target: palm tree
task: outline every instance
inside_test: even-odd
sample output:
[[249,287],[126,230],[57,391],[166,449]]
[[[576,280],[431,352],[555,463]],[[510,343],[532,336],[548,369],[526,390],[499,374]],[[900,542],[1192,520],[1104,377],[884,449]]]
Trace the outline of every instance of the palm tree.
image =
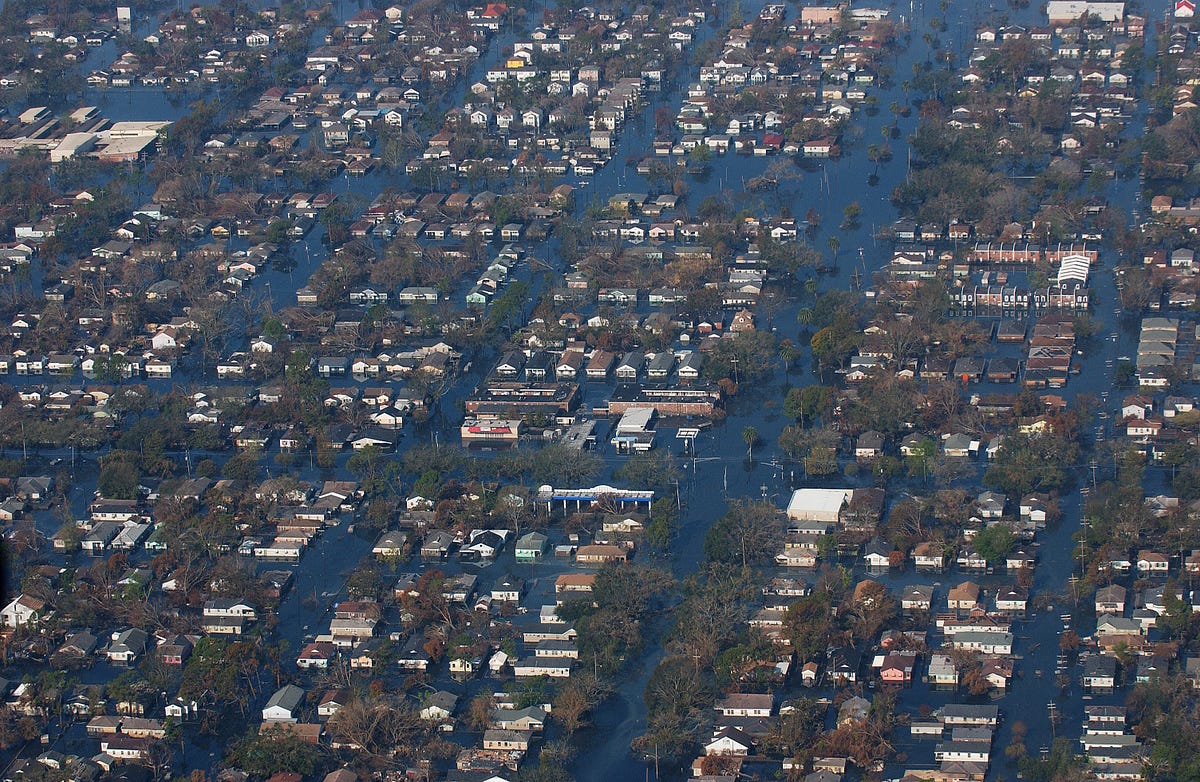
[[756,429],[752,426],[746,426],[742,431],[742,437],[748,447],[748,459],[753,462],[753,445],[759,441],[759,435]]
[[798,349],[788,338],[781,341],[779,348],[779,355],[782,361],[785,372],[785,379],[788,375],[792,364],[798,356]]

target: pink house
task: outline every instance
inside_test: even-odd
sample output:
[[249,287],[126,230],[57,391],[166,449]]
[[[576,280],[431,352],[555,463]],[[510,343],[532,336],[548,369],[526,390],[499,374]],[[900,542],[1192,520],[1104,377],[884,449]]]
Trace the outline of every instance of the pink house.
[[880,677],[883,683],[904,686],[911,684],[914,669],[916,661],[916,655],[911,652],[898,652],[884,655],[880,667]]

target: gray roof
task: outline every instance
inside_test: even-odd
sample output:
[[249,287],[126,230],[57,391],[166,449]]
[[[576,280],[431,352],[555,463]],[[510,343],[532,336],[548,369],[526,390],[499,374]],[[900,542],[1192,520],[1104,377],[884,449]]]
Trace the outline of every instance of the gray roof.
[[265,708],[282,708],[289,712],[293,712],[300,706],[305,696],[305,691],[301,688],[295,685],[287,684],[275,692],[268,701]]

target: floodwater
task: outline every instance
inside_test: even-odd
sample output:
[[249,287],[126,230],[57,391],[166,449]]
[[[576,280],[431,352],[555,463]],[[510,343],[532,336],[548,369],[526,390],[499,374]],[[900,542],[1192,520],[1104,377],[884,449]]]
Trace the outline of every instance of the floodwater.
[[[891,6],[892,14],[910,19],[912,33],[887,61],[895,75],[891,88],[871,87],[881,109],[873,115],[860,109],[853,118],[853,139],[842,158],[804,166],[799,181],[785,184],[779,200],[799,217],[813,207],[824,217],[814,245],[824,252],[829,235],[841,239],[834,272],[821,277],[820,289],[849,288],[855,269],[871,274],[888,260],[888,248],[874,239],[875,230],[898,219],[887,197],[906,175],[907,137],[916,129],[916,113],[896,119],[883,107],[908,101],[900,83],[930,54],[922,35],[934,15],[950,20],[950,30],[940,36],[962,57],[969,49],[974,27],[989,13],[979,3],[957,0],[945,11],[915,5]],[[703,536],[730,498],[766,496],[782,506],[802,474],[788,465],[773,443],[787,422],[778,409],[787,387],[817,381],[806,349],[786,378],[780,368],[768,381],[729,400],[729,418],[697,440],[697,459],[680,461],[687,468],[680,486],[684,508],[681,528],[668,564],[678,577],[695,571],[701,561]],[[1065,519],[1040,534],[1034,595],[1055,595],[1054,604],[1016,625],[1018,671],[1011,692],[998,702],[1005,717],[994,747],[991,778],[1009,777],[1016,772],[1002,757],[1014,721],[1026,724],[1030,752],[1049,745],[1054,735],[1077,736],[1085,700],[1076,678],[1061,696],[1053,680],[1062,614],[1075,612],[1067,578],[1071,570],[1071,537],[1080,526],[1080,495],[1070,491],[1061,501]],[[297,651],[306,637],[323,631],[349,573],[369,550],[371,541],[353,533],[348,520],[324,533],[297,568],[294,587],[280,606],[279,634]],[[582,782],[642,778],[648,772],[644,763],[629,754],[629,741],[645,730],[644,686],[662,651],[652,648],[630,664],[613,697],[594,715],[595,726],[582,734],[574,774]],[[1080,345],[1079,372],[1061,393],[1069,399],[1082,392],[1101,398],[1111,387],[1111,370],[1105,361],[1134,351],[1137,324],[1118,323],[1112,272],[1117,257],[1105,249],[1091,282],[1100,337]],[[654,133],[653,111],[660,102],[677,109],[683,89],[698,76],[699,63],[690,58],[684,77],[649,97],[641,116],[627,123],[611,161],[577,192],[578,210],[619,191],[649,189],[626,159],[649,153]],[[113,119],[174,119],[185,113],[189,97],[138,87],[89,92],[87,98]],[[269,298],[275,309],[294,302],[294,295],[327,253],[319,226],[290,249],[295,267],[288,271],[269,270],[251,283],[249,295]],[[694,210],[707,194],[738,190],[773,161],[731,154],[714,157],[710,174],[689,180],[688,207]],[[533,580],[532,594],[552,597],[554,576],[566,567],[556,562],[518,567],[508,551],[498,562],[480,569],[482,583],[511,571]],[[43,452],[37,459],[71,458],[73,510],[83,513],[95,481],[94,455]],[[494,39],[475,68],[437,103],[437,111],[462,102],[465,91],[518,35],[507,29]],[[367,202],[386,187],[406,188],[404,175],[376,172],[361,178],[339,178],[330,189],[353,192]],[[914,714],[922,704],[936,706],[957,697],[917,684],[899,694],[900,707]],[[891,160],[877,166],[866,159],[865,150],[895,120],[900,128]],[[1107,197],[1133,215],[1140,206],[1137,180],[1117,180],[1109,184]],[[454,422],[438,416],[428,427],[406,430],[401,449],[414,442],[454,436]],[[487,354],[475,357],[473,373],[458,382],[442,405],[443,415],[453,419],[454,401],[467,393],[487,368]],[[781,337],[797,338],[796,302],[784,302],[775,310],[771,324]],[[933,742],[910,741],[900,734],[895,741],[913,765],[931,765]],[[747,424],[756,427],[764,442],[750,463],[740,433]],[[853,201],[863,206],[859,228],[836,229],[844,208]],[[891,586],[935,580],[906,572],[876,575]],[[463,686],[439,679],[438,684],[466,695],[497,682],[480,680]],[[1038,10],[1004,11],[1012,22],[1041,23]],[[183,375],[160,389],[204,381],[185,366]],[[562,271],[552,243],[532,250]],[[115,56],[110,44],[98,51],[89,67],[101,67]],[[188,754],[191,768],[205,764],[210,747]],[[970,576],[940,575],[939,596],[952,584]],[[1063,721],[1052,726],[1047,698],[1052,695]],[[589,404],[604,396],[605,388],[588,384]],[[301,465],[299,476],[315,480],[327,474]],[[612,469],[622,462],[603,445],[600,453]],[[673,430],[661,430],[660,447],[674,447]],[[42,515],[38,525],[50,534],[58,521]],[[747,19],[763,5],[756,0],[743,4]],[[336,4],[340,18],[356,10],[351,3]],[[1091,479],[1083,463],[1076,470],[1079,485]],[[864,476],[833,481],[844,486],[862,484]],[[986,586],[1004,582],[1003,576],[978,578]],[[1140,117],[1124,134],[1137,137]],[[714,25],[701,26],[705,37],[716,34]],[[1120,702],[1120,693],[1094,702]],[[1012,390],[984,385],[979,392]],[[897,763],[886,770],[889,777],[903,767]],[[793,685],[786,697],[803,694]],[[530,279],[529,263],[519,273]],[[1162,477],[1151,469],[1151,481]]]

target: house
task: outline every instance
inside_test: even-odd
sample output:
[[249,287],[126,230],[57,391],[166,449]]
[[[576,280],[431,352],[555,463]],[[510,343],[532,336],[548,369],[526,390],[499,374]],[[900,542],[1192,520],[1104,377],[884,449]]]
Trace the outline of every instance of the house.
[[724,717],[770,717],[774,708],[774,697],[769,694],[732,693],[723,698],[714,706]]
[[187,660],[193,648],[192,640],[183,635],[175,635],[163,639],[156,648],[155,655],[164,665],[183,665]]
[[976,507],[980,517],[986,520],[1002,518],[1007,500],[1004,494],[992,491],[985,491],[978,495],[976,502]]
[[340,709],[349,703],[350,697],[349,691],[343,688],[329,689],[323,694],[318,704],[317,711],[318,717],[327,719],[334,716]]
[[1116,681],[1117,658],[1107,655],[1092,654],[1083,660],[1083,666],[1082,683],[1085,690],[1097,690],[1106,691],[1111,690],[1115,687]]
[[1140,575],[1166,575],[1169,570],[1169,559],[1164,555],[1158,552],[1149,550],[1142,550],[1138,552],[1136,563],[1137,570]]
[[711,740],[704,745],[705,756],[723,756],[744,757],[750,755],[757,743],[753,737],[736,727],[725,727],[716,732]]
[[1021,518],[1036,525],[1042,525],[1047,522],[1050,509],[1050,499],[1047,495],[1029,494],[1022,498],[1019,505],[1019,513]]
[[536,561],[542,558],[547,547],[548,539],[544,534],[537,532],[531,532],[517,539],[514,548],[514,554],[517,561],[526,562]]
[[423,697],[420,715],[423,720],[438,722],[442,722],[450,719],[458,706],[458,696],[447,691],[440,690]]
[[958,566],[961,570],[968,571],[983,571],[987,569],[988,564],[985,558],[975,550],[974,546],[969,544],[960,549],[956,561]]
[[588,380],[603,380],[607,378],[612,371],[617,362],[617,358],[615,354],[611,352],[603,350],[596,350],[592,355],[587,364],[585,372]]
[[1026,611],[1029,591],[1018,586],[1006,585],[997,588],[994,599],[997,611],[1005,613],[1017,613],[1022,614]]
[[961,458],[968,457],[978,450],[978,443],[971,440],[969,435],[959,433],[955,433],[948,436],[943,439],[942,448],[944,455],[950,457]]
[[149,637],[145,632],[137,628],[133,628],[114,633],[107,654],[109,661],[129,664],[136,661],[146,650]]
[[861,696],[852,696],[842,703],[837,712],[837,725],[840,727],[851,724],[865,722],[870,714],[871,703]]
[[895,652],[883,656],[878,666],[880,678],[884,684],[903,686],[911,684],[917,657],[915,652]]
[[910,585],[905,587],[900,596],[901,609],[905,611],[931,611],[934,587],[927,585]]
[[492,586],[491,593],[492,600],[500,602],[518,603],[524,593],[525,585],[525,580],[511,574],[507,574],[502,577]]
[[986,655],[1013,655],[1013,633],[1007,632],[992,632],[985,630],[983,631],[955,632],[952,640],[948,638],[947,645],[952,645],[957,649],[964,649],[968,651],[979,651]]
[[98,644],[98,640],[95,635],[85,629],[69,635],[55,653],[55,656],[80,661],[90,658],[94,653]]
[[524,752],[528,751],[532,735],[528,732],[521,731],[494,729],[489,729],[484,732],[483,739],[483,749],[488,750],[510,752]]
[[445,531],[438,531],[431,534],[423,541],[420,552],[422,559],[443,559],[447,557],[450,551],[457,543],[454,536]]
[[834,647],[827,650],[826,655],[826,669],[828,677],[834,682],[843,683],[853,683],[858,681],[858,674],[862,660],[862,652],[852,647]]
[[1117,615],[1105,614],[1098,618],[1096,629],[1096,637],[1102,641],[1105,637],[1115,637],[1119,638],[1133,636],[1142,636],[1145,632],[1144,626],[1137,620]]
[[1097,615],[1108,614],[1122,615],[1125,610],[1127,592],[1126,588],[1120,585],[1113,584],[1098,589],[1094,599],[1095,610]]
[[1015,668],[1013,660],[1002,658],[984,658],[981,665],[980,673],[992,689],[1002,691],[1007,690],[1009,683],[1012,678]]
[[625,381],[636,381],[645,363],[645,354],[641,351],[634,350],[626,353],[619,362],[616,367],[615,373],[618,379]]
[[121,733],[116,733],[103,737],[100,743],[101,752],[110,756],[115,760],[139,760],[146,757],[150,742],[144,738],[137,738]]
[[602,518],[601,527],[603,532],[612,533],[631,534],[640,532],[645,528],[646,518],[640,513],[608,513]]
[[941,720],[948,727],[962,726],[973,727],[996,727],[999,721],[999,707],[995,705],[955,704],[949,704],[941,708]]
[[573,660],[569,658],[535,656],[522,659],[513,664],[513,675],[518,678],[534,678],[538,677],[561,678],[570,678]]
[[958,686],[959,675],[952,658],[946,654],[931,654],[929,663],[928,674],[930,682],[937,686]]
[[431,662],[429,654],[424,648],[425,639],[422,635],[414,633],[403,645],[401,650],[396,657],[396,663],[401,670],[412,671],[425,671]]
[[4,626],[11,628],[17,628],[35,624],[46,614],[46,605],[44,601],[38,598],[22,594],[15,598],[0,611],[0,617],[3,621]]
[[510,730],[530,732],[540,732],[544,728],[547,717],[546,711],[538,706],[530,706],[519,709],[498,709],[493,712],[490,722],[491,727],[502,730]]
[[300,713],[306,694],[304,690],[294,684],[286,684],[272,695],[262,710],[262,718],[264,722],[273,722],[294,723],[298,722]]
[[884,446],[884,434],[873,430],[865,432],[858,437],[855,446],[855,455],[857,459],[872,459],[882,454]]
[[789,520],[798,521],[820,521],[835,523],[839,521],[843,507],[850,503],[855,491],[851,489],[836,489],[802,488],[794,491],[788,505],[786,513]]
[[980,588],[978,584],[970,581],[966,581],[950,589],[947,595],[948,608],[953,611],[971,611],[979,606]]
[[257,617],[257,608],[250,602],[238,599],[219,598],[206,601],[202,609],[203,617],[231,617],[243,619],[249,621],[254,621]]
[[880,538],[876,537],[867,542],[862,559],[866,567],[870,570],[876,571],[889,568],[890,564],[890,554],[892,551],[892,547]]
[[53,490],[55,483],[54,478],[50,476],[22,476],[17,479],[16,496],[30,502],[41,502]]
[[555,365],[555,377],[560,382],[569,382],[575,380],[578,376],[584,365],[584,355],[582,351],[578,350],[568,350],[563,352]]
[[925,541],[915,546],[912,553],[913,564],[918,570],[940,572],[944,569],[946,557],[945,546],[939,541]]
[[319,641],[306,644],[299,654],[296,661],[297,667],[304,669],[314,668],[319,669],[328,669],[330,662],[337,656],[338,648],[330,641]]
[[490,559],[496,556],[506,543],[509,534],[508,530],[489,529],[491,530],[472,530],[469,535],[468,544],[460,551],[460,557],[467,561],[474,561]]
[[375,426],[368,427],[358,434],[353,436],[350,441],[352,448],[357,451],[367,448],[377,448],[386,452],[393,452],[399,443],[400,433],[396,431]]
[[627,550],[619,546],[602,544],[581,545],[576,552],[576,564],[603,564],[611,562],[622,562],[627,560],[628,556]]
[[592,573],[566,573],[559,576],[555,582],[556,601],[559,605],[574,595],[589,595],[593,592],[596,576]]
[[405,532],[394,530],[384,533],[374,545],[372,552],[375,556],[384,559],[401,557],[407,549],[408,538]]

